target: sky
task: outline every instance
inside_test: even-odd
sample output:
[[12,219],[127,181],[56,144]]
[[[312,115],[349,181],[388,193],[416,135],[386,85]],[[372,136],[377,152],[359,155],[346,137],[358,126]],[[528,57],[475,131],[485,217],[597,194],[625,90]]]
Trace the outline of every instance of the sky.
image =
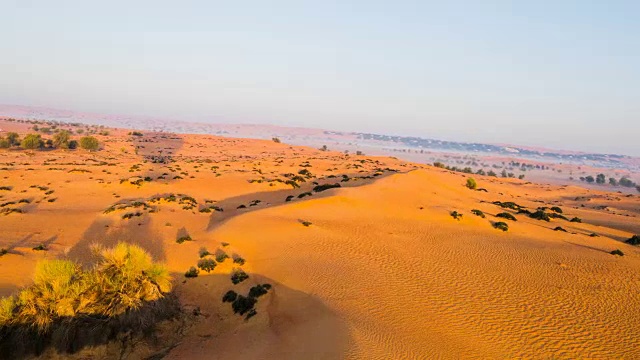
[[345,1],[162,1],[59,1],[0,0],[0,104],[28,105],[113,114],[156,116],[185,120],[227,123],[258,123],[426,137],[449,140],[543,146],[551,148],[640,155],[640,1]]

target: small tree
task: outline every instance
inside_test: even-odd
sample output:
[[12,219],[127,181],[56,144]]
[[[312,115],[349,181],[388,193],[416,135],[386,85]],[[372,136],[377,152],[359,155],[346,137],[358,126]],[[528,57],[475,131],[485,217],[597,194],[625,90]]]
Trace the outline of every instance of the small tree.
[[56,148],[60,148],[65,149],[69,148],[69,143],[71,135],[72,134],[68,131],[66,130],[62,130],[60,131],[54,135],[53,139],[53,143]]
[[584,179],[589,183],[593,183],[595,180],[593,176],[588,176]]
[[20,144],[19,136],[17,133],[13,132],[8,132],[6,137],[8,141],[10,146],[16,146]]
[[43,146],[43,142],[40,135],[38,134],[29,134],[21,141],[21,146],[26,149],[38,149],[42,147]]
[[474,178],[468,178],[466,182],[466,187],[472,190],[475,190],[477,188],[477,184]]
[[87,150],[93,151],[98,150],[99,146],[99,142],[98,141],[95,137],[90,136],[86,136],[81,138],[79,143],[81,148]]

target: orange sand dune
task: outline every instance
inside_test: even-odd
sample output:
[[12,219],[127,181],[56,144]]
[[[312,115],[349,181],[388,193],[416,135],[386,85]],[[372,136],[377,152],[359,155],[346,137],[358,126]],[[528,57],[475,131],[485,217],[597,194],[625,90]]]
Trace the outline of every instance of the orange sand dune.
[[[92,243],[111,245],[122,240],[140,244],[174,273],[175,291],[186,312],[196,314],[178,332],[181,339],[162,350],[167,359],[250,358],[320,359],[481,358],[639,358],[640,346],[635,340],[640,320],[640,249],[623,242],[640,231],[640,198],[579,188],[544,185],[479,176],[474,176],[485,192],[465,188],[466,175],[381,157],[353,156],[264,141],[205,136],[146,133],[141,137],[129,137],[126,131],[113,130],[111,135],[99,137],[105,149],[95,153],[61,150],[34,152],[0,150],[0,185],[12,188],[0,192],[0,203],[12,202],[25,213],[0,214],[0,247],[11,250],[0,258],[0,292],[5,296],[28,284],[36,261],[45,258],[69,258],[90,264]],[[271,283],[272,289],[257,302],[255,316],[246,320],[220,300],[230,288],[243,295],[255,284]],[[559,219],[543,222],[494,205],[493,201],[512,201],[531,210],[541,206],[560,206],[566,218],[581,217],[582,223]],[[198,262],[201,248],[245,259],[244,265],[227,258],[210,273],[201,272],[197,278],[185,278],[183,273]],[[249,279],[234,286],[228,276],[237,267],[249,273]],[[295,189],[283,181],[305,170],[311,174]],[[314,184],[340,183],[342,187],[314,193]],[[493,221],[507,221],[510,230],[504,233],[491,227]],[[151,156],[170,155],[173,162],[154,163]],[[495,218],[496,213],[511,212],[518,221]],[[448,214],[454,209],[464,215],[459,221]],[[79,355],[100,354],[97,349],[85,349]],[[487,218],[472,215],[471,209],[483,210]],[[624,251],[623,257],[609,254],[614,248]],[[31,250],[42,243],[49,251]],[[193,241],[175,242],[187,234]],[[568,232],[553,231],[559,225]],[[136,200],[148,205],[134,207]]]

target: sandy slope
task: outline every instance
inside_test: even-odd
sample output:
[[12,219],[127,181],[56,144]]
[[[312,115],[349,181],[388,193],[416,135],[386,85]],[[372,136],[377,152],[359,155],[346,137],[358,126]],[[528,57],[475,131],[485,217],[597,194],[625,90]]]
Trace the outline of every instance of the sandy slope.
[[[640,249],[621,242],[640,230],[639,198],[572,187],[557,187],[483,177],[475,177],[486,192],[466,190],[464,175],[428,167],[420,168],[388,158],[357,157],[270,142],[200,136],[146,135],[136,140],[119,131],[102,139],[106,149],[97,153],[51,151],[34,153],[0,151],[0,186],[14,187],[0,194],[0,203],[28,198],[24,214],[0,215],[1,245],[12,252],[0,258],[0,290],[4,296],[26,284],[37,259],[63,256],[90,263],[90,244],[97,242],[108,245],[123,240],[141,244],[175,273],[176,291],[186,309],[199,314],[185,330],[182,342],[171,348],[166,358],[293,358],[514,358],[638,358],[637,328],[640,324]],[[562,206],[565,216],[583,218],[583,224],[556,219],[548,223],[517,215],[508,232],[497,231],[490,224],[502,209],[490,203],[497,200],[515,202],[532,210],[539,206]],[[274,288],[257,302],[257,315],[246,321],[220,300],[229,288],[243,294],[258,283],[271,283]],[[182,204],[160,200],[131,220],[121,219],[132,208],[104,213],[112,204],[146,200],[167,193],[186,194],[197,199],[197,207],[185,210]],[[241,266],[229,260],[194,279],[185,279],[182,274],[197,263],[201,247],[242,256],[247,262]],[[279,182],[248,182],[257,179],[274,179],[306,169],[314,175],[298,190]],[[342,187],[299,199],[298,195],[310,190],[313,182],[338,183],[344,173],[352,179]],[[145,157],[161,152],[171,154],[177,162],[169,164],[144,163]],[[247,281],[232,286],[228,273],[240,266],[251,276]],[[133,176],[154,178],[137,186],[120,180]],[[225,211],[199,212],[200,207],[214,203]],[[178,245],[175,238],[187,233],[194,239]],[[30,248],[44,242],[50,251],[38,252]],[[465,215],[457,222],[448,213],[454,209]],[[488,218],[472,216],[471,209],[483,210]],[[622,249],[624,258],[608,254],[613,249]],[[55,192],[50,194],[31,185],[45,186]],[[561,225],[568,233],[551,230]],[[252,200],[262,201],[249,207]]]

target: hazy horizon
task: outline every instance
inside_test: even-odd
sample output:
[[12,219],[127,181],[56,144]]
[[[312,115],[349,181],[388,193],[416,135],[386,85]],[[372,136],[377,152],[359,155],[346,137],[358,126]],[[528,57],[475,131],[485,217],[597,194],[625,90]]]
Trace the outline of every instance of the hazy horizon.
[[540,2],[524,4],[460,2],[446,4],[405,1],[386,6],[373,2],[305,4],[291,1],[270,3],[250,2],[239,4],[200,2],[171,3],[141,1],[133,4],[117,1],[97,5],[73,0],[55,4],[38,0],[27,5],[17,2],[5,7],[0,29],[4,51],[0,61],[0,103],[100,113],[160,117],[190,121],[269,124],[423,137],[466,142],[500,143],[592,152],[640,155],[637,139],[640,129],[634,115],[640,112],[640,80],[640,25],[635,19],[640,2]]

